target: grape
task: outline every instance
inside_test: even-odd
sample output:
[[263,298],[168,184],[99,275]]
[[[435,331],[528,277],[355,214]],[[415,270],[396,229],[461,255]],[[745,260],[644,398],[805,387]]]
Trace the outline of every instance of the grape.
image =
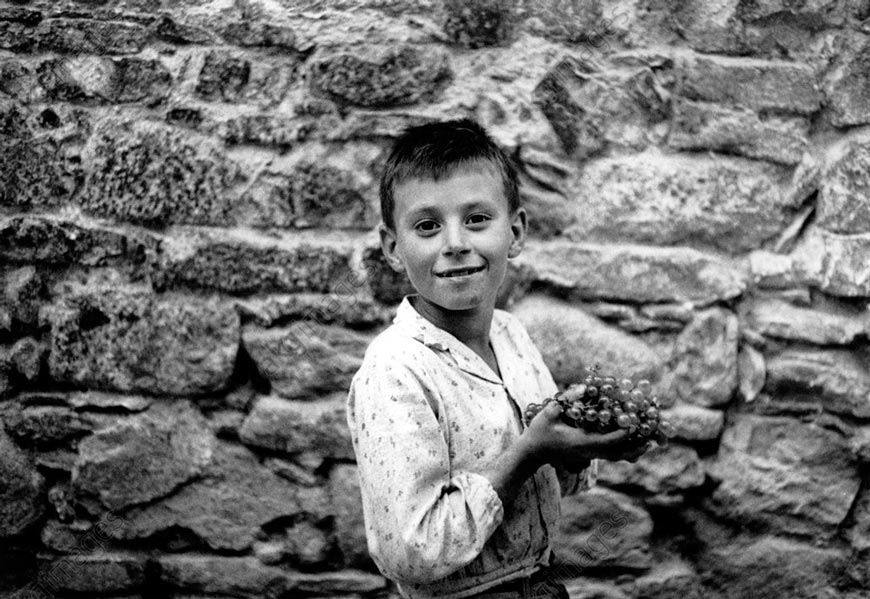
[[525,413],[527,423],[538,412],[551,402],[556,401],[562,410],[562,419],[566,424],[592,432],[605,433],[622,429],[628,432],[629,438],[642,441],[653,439],[660,445],[665,445],[668,438],[674,436],[675,428],[662,418],[659,408],[659,398],[652,394],[652,385],[648,379],[639,379],[636,384],[628,377],[616,377],[600,372],[600,366],[586,369],[582,382],[572,384],[552,397],[544,400],[542,405],[529,404]]

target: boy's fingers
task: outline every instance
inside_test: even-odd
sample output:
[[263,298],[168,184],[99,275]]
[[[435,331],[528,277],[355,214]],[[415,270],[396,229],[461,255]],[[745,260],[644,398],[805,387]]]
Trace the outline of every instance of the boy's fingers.
[[599,446],[605,446],[605,447],[618,445],[624,442],[628,434],[628,431],[624,429],[621,429],[607,433],[595,435],[595,444]]

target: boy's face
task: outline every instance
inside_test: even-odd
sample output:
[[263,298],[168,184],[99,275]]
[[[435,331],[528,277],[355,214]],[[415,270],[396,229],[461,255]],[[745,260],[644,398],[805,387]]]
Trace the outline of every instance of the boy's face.
[[382,224],[379,230],[382,249],[392,268],[398,272],[405,271],[422,300],[437,309],[453,311],[482,309],[489,312],[494,307],[498,289],[505,277],[508,259],[517,256],[522,249],[526,232],[526,214],[522,207],[511,215],[500,177],[490,168],[468,168],[439,181],[415,179],[395,186],[394,231]]

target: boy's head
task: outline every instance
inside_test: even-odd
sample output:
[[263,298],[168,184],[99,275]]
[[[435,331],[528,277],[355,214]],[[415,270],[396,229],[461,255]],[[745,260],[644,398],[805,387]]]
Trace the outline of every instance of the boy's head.
[[395,229],[395,188],[402,183],[414,179],[438,181],[463,169],[492,170],[501,180],[509,212],[514,213],[520,206],[517,171],[512,161],[479,124],[468,118],[430,123],[407,129],[396,142],[384,168],[380,183],[380,202],[383,223],[391,229]]
[[523,247],[526,231],[526,214],[519,201],[517,174],[510,160],[479,125],[469,120],[454,120],[411,128],[398,140],[385,168],[381,182],[382,223],[379,228],[382,249],[389,265],[397,272],[404,271],[423,303],[435,312],[445,309],[452,311],[479,308],[486,314],[494,305],[498,290],[506,276],[508,260],[518,256]]

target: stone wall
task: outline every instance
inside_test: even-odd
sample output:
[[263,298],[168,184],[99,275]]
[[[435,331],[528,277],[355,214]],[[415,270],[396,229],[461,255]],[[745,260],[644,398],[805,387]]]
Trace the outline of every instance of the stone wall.
[[652,378],[678,430],[676,441],[633,464],[606,464],[597,489],[566,500],[558,539],[559,571],[576,598],[870,597],[870,173],[870,3],[866,0],[419,0],[19,0],[0,3],[0,457],[0,597],[299,597],[384,598],[394,593],[366,555],[353,456],[343,415],[344,392],[369,340],[386,325],[407,285],[384,266],[377,244],[377,173],[390,142],[404,126],[468,114],[483,122],[520,163],[533,240],[511,269],[500,303],[524,320],[561,385],[595,362]]

